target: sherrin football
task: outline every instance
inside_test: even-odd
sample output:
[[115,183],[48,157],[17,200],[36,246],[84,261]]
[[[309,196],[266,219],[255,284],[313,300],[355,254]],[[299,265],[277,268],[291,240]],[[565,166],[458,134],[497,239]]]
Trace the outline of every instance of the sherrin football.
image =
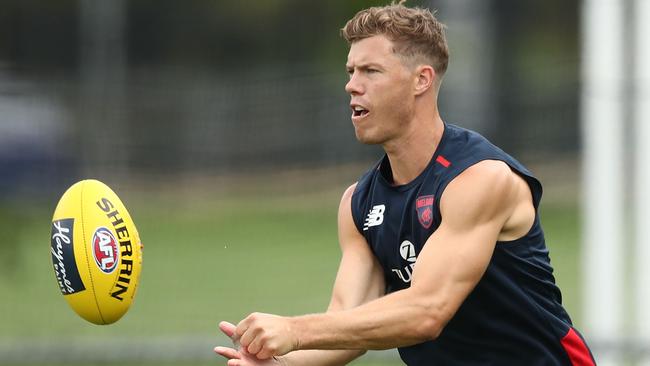
[[111,324],[118,320],[127,312],[133,301],[138,284],[142,263],[142,251],[139,235],[132,219],[124,205],[118,197],[108,186],[96,180],[83,180],[70,187],[62,196],[55,210],[52,221],[51,242],[51,255],[55,274],[60,290],[72,309],[85,320],[98,325]]

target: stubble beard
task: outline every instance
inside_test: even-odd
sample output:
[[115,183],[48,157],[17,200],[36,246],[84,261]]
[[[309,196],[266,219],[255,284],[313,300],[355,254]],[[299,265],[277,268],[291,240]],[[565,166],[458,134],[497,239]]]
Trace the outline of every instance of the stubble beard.
[[355,134],[358,141],[366,145],[385,145],[397,139],[400,135],[404,133],[413,117],[412,108],[406,105],[400,105],[399,108],[389,108],[385,111],[378,111],[377,115],[371,117],[385,116],[379,120],[366,122],[370,122],[371,128],[362,129],[355,127]]

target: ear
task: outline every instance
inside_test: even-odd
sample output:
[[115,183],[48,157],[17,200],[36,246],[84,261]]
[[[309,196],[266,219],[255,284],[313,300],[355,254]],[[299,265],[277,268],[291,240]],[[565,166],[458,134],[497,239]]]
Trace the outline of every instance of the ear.
[[436,73],[432,66],[428,65],[421,65],[416,68],[416,75],[415,86],[414,90],[416,95],[420,95],[424,93],[432,87],[435,82],[436,78]]

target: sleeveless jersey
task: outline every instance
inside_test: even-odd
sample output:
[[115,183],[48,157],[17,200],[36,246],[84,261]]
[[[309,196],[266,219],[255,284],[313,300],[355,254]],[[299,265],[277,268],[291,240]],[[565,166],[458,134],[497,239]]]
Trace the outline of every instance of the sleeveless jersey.
[[[525,236],[513,241],[497,243],[486,272],[436,340],[398,349],[402,360],[409,366],[495,365],[499,366],[576,365],[594,365],[593,357],[581,336],[572,327],[571,320],[561,304],[561,293],[556,285],[538,213],[533,225]],[[428,239],[441,223],[440,200],[447,185],[467,168],[483,160],[498,160],[504,162],[527,182],[531,190],[536,213],[542,196],[542,185],[524,166],[477,133],[447,123],[438,147],[426,169],[410,183],[393,187],[389,161],[386,156],[360,179],[352,196],[352,215],[356,226],[367,242],[383,268],[387,292],[397,291],[409,287],[417,256]]]

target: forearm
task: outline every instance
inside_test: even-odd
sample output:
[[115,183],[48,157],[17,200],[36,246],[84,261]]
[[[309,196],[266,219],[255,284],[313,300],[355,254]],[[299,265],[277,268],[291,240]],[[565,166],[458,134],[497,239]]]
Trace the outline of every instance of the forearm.
[[365,353],[365,351],[359,350],[301,350],[299,351],[295,351],[283,356],[277,358],[283,366],[301,366],[305,365],[316,366],[341,366],[346,365],[353,360],[359,357]]
[[428,298],[421,296],[414,289],[406,289],[388,295],[355,308],[336,312],[332,312],[302,316],[293,318],[294,327],[298,335],[300,349],[385,349],[411,345],[435,338],[443,327],[442,306],[437,306]]

